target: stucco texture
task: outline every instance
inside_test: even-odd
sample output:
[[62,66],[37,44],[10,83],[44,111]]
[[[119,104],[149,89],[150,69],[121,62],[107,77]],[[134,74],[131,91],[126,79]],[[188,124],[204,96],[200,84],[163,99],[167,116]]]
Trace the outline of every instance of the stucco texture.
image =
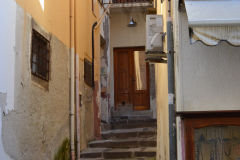
[[157,153],[156,158],[159,160],[169,160],[169,130],[168,101],[168,81],[167,64],[157,64],[156,67],[156,94],[157,114]]
[[229,44],[225,42],[222,42],[216,46],[207,46],[200,42],[197,42],[193,44],[190,44],[188,25],[186,13],[183,11],[178,13],[179,33],[176,35],[182,38],[179,42],[179,47],[176,54],[178,54],[177,60],[179,65],[177,67],[178,75],[177,80],[178,98],[177,109],[179,111],[205,111],[228,110],[239,110],[240,108],[239,102],[240,92],[240,85],[239,87],[240,76],[239,72],[240,68],[240,47],[234,47]]
[[[81,145],[81,149],[86,149],[88,141],[93,140],[95,136],[99,136],[100,132],[100,115],[99,111],[100,107],[100,92],[99,88],[100,84],[100,26],[97,26],[94,30],[94,57],[95,55],[94,62],[94,79],[96,87],[94,88],[87,85],[84,81],[84,59],[88,59],[92,63],[92,25],[97,22],[100,16],[99,13],[99,8],[98,3],[94,4],[94,11],[92,7],[92,1],[88,0],[89,1],[75,1],[75,10],[76,8],[75,15],[76,13],[75,21],[75,38],[76,52],[79,56],[79,67],[78,65],[80,71],[79,76],[79,92],[82,96],[82,105],[80,109],[80,121],[79,123],[80,127]],[[93,1],[94,2],[98,1]]]
[[[167,64],[162,63],[160,64],[155,64],[155,71],[156,81],[155,79],[156,87],[156,97],[157,117],[157,154],[156,156],[157,160],[168,160],[170,159],[169,146],[169,111],[168,84],[168,68]],[[161,1],[157,1],[157,14],[163,15],[163,29],[165,33],[167,30],[167,25],[166,27],[167,22],[168,10],[168,1],[164,1],[161,5]],[[164,45],[164,51],[167,52],[167,44],[166,37],[163,42],[164,42],[163,47]]]
[[101,61],[100,76],[101,80],[101,120],[105,122],[109,122],[110,118],[110,106],[109,101],[110,93],[109,95],[110,89],[109,91],[110,79],[110,22],[109,17],[108,15],[103,18],[103,19],[101,27],[101,35],[104,39],[105,44],[102,46],[101,47],[100,55]]
[[[14,110],[11,111],[6,115],[2,117],[3,121],[2,130],[3,142],[3,146],[5,150],[10,156],[12,159],[19,160],[52,160],[59,147],[64,139],[69,137],[69,73],[68,69],[69,63],[68,48],[53,35],[49,34],[51,47],[50,56],[50,78],[47,89],[39,83],[33,80],[33,75],[31,74],[30,59],[32,23],[33,19],[30,15],[25,13],[23,9],[18,9],[17,12],[16,40],[15,79],[15,103]],[[46,30],[41,29],[43,33]]]

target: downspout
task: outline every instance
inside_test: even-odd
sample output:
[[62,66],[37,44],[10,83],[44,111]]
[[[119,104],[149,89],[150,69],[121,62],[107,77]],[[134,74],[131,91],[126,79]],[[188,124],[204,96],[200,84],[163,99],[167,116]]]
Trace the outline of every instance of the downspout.
[[168,65],[168,87],[169,107],[169,146],[170,160],[177,160],[177,152],[176,125],[176,116],[175,97],[175,86],[174,67],[174,50],[173,33],[173,29],[171,11],[171,0],[168,0],[168,7],[167,26],[167,47],[168,55],[167,53]]
[[94,72],[95,74],[94,69],[94,61],[95,51],[95,47],[94,44],[95,46],[94,39],[94,35],[95,27],[96,27],[98,23],[96,21],[92,26],[92,86],[94,89]]
[[76,37],[77,37],[76,33],[77,33],[76,29],[77,29],[76,23],[77,19],[76,20],[77,2],[78,1],[74,0],[74,39],[75,55],[75,89],[75,113],[76,119],[75,117],[76,126],[75,124],[76,130],[76,147],[75,151],[76,159],[78,160],[80,159],[81,145],[80,140],[81,142],[81,129],[80,112],[80,100],[79,95],[80,97],[79,90],[79,73],[80,75],[79,66],[79,55],[77,53],[77,42]]
[[98,21],[94,22],[94,24],[92,26],[92,86],[94,89],[94,72],[95,74],[94,69],[94,62],[95,52],[95,48],[94,44],[95,46],[94,39],[94,33],[95,29],[99,27],[103,18],[107,12],[110,7],[111,4],[109,4],[107,9],[105,9],[104,13],[103,13]]
[[71,160],[75,160],[75,136],[75,101],[74,103],[75,95],[75,58],[75,54],[74,37],[74,6],[74,0],[71,0],[69,1],[70,5],[70,41],[70,62],[70,152]]

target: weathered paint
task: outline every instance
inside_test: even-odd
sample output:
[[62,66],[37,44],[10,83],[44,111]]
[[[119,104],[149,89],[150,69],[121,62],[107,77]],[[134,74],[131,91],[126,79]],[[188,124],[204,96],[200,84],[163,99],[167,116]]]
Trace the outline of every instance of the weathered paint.
[[[0,158],[6,160],[11,160],[11,158],[10,158],[8,154],[7,156],[7,152],[6,154],[5,150],[3,146],[2,137],[0,139]],[[3,114],[2,116],[2,111],[1,109],[0,120],[1,118],[0,125],[0,130],[2,133],[2,118]],[[0,96],[0,100],[3,100],[1,98]]]
[[[4,148],[10,155],[16,159],[37,159],[34,156],[40,159],[52,159],[63,138],[69,137],[69,68],[69,45],[70,31],[69,24],[70,20],[69,1],[51,1],[38,0],[34,1],[20,0],[16,0],[17,4],[22,7],[16,7],[16,2],[10,0],[5,2],[1,1],[1,6],[7,6],[0,11],[1,19],[9,20],[1,26],[6,28],[0,31],[0,33],[6,47],[1,47],[1,56],[5,57],[0,59],[1,63],[1,75],[8,74],[4,80],[5,84],[1,79],[1,85],[6,89],[1,89],[0,92],[6,93],[11,99],[11,103],[7,101],[7,105],[3,106],[6,111],[11,110],[15,107],[8,115],[3,117],[3,131],[0,128],[0,133],[3,133],[4,141]],[[95,3],[95,10],[93,14],[91,1],[80,2],[76,1],[75,33],[76,37],[75,41],[77,54],[79,54],[80,60],[79,66],[80,70],[79,80],[80,79],[79,91],[82,96],[82,108],[80,109],[81,137],[81,149],[86,148],[88,141],[94,139],[94,132],[93,89],[89,87],[84,83],[83,60],[85,58],[91,60],[92,49],[91,48],[91,26],[99,17],[99,12],[98,3]],[[47,87],[43,87],[41,83],[31,76],[30,61],[31,34],[32,20],[37,24],[43,35],[50,35],[51,49],[51,70],[50,81]],[[95,76],[96,81],[100,82],[100,28],[95,29]],[[96,102],[99,108],[100,100],[100,90],[98,90]],[[0,155],[6,155],[0,149]],[[6,86],[12,87],[7,91]],[[10,69],[6,72],[5,68]],[[3,64],[1,60],[5,60]],[[15,143],[7,143],[11,141]],[[13,105],[14,100],[16,105]]]
[[[80,120],[81,150],[86,148],[89,141],[95,139],[95,135],[99,137],[100,124],[98,123],[99,119],[100,97],[100,90],[93,89],[84,83],[84,58],[89,59],[87,60],[92,61],[92,25],[98,20],[100,16],[98,3],[95,3],[94,12],[92,10],[92,1],[89,0],[85,1],[75,1],[76,16],[75,19],[75,32],[76,30],[75,36],[76,52],[79,56],[79,68],[80,72],[79,79],[80,80],[79,85],[79,92],[82,96],[82,105],[80,109]],[[94,85],[99,85],[100,81],[100,29],[99,27],[95,29],[94,34],[95,39],[94,40],[95,47],[94,74],[95,72],[94,79],[99,83]]]
[[81,138],[80,136],[81,142],[81,149],[85,149],[87,146],[88,141],[94,139],[94,114],[93,105],[93,101],[92,96],[93,98],[93,92],[92,88],[91,88],[85,84],[83,76],[84,70],[84,60],[83,62],[80,58],[79,65],[80,76],[79,89],[80,93],[82,96],[82,105],[80,109],[80,132]]
[[110,32],[110,22],[109,17],[110,16],[106,15],[103,20],[101,28],[101,34],[103,37],[105,41],[104,47],[103,45],[101,48],[101,66],[100,70],[101,80],[101,120],[105,122],[109,122],[110,116],[110,102],[109,104],[110,93],[109,95],[110,90],[109,86],[110,80]]
[[231,125],[227,126],[212,126],[200,128],[194,130],[194,144],[195,156],[194,156],[196,160],[207,159],[205,160],[211,159],[209,160],[216,159],[224,160],[229,159],[233,159],[238,160],[240,157],[240,127],[238,126]]
[[100,88],[99,90],[100,83],[97,81],[95,81],[94,86],[93,98],[94,114],[94,134],[95,138],[100,139],[101,134],[100,133],[100,121],[101,123],[100,117],[100,113],[99,108],[100,110],[100,104],[99,106],[100,102],[99,103],[100,99]]
[[[15,47],[16,54],[15,63],[11,64],[14,66],[16,65],[14,82],[15,86],[14,102],[14,110],[9,111],[9,113],[2,117],[3,122],[2,127],[3,146],[5,150],[13,159],[23,160],[38,159],[52,159],[63,139],[69,137],[69,123],[68,114],[69,102],[68,55],[68,48],[53,35],[50,35],[51,50],[50,57],[51,61],[50,65],[51,71],[50,76],[50,80],[48,85],[48,89],[42,87],[41,83],[36,82],[31,74],[30,64],[31,32],[34,25],[32,17],[25,12],[21,7],[17,6],[16,40]],[[39,27],[39,29],[40,33],[49,34]]]
[[156,119],[157,117],[156,102],[156,87],[155,83],[156,85],[155,80],[156,80],[155,73],[155,66],[154,64],[150,64],[149,67],[149,71],[150,87],[150,105],[151,109],[153,112],[153,118]]

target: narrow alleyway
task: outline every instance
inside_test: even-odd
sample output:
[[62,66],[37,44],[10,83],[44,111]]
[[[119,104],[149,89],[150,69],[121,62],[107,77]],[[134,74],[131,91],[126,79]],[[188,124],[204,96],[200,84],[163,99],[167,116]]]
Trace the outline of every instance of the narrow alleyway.
[[137,111],[138,115],[127,116],[123,116],[116,114],[111,120],[111,124],[106,127],[107,129],[101,133],[103,139],[90,142],[88,145],[89,148],[85,150],[81,153],[81,159],[117,159],[150,160],[154,160],[156,155],[156,120],[152,119],[147,116],[140,114],[146,111]]

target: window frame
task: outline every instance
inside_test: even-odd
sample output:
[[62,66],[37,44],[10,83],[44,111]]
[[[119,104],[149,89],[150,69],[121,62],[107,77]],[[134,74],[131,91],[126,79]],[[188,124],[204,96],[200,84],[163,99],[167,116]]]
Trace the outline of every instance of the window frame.
[[188,160],[195,160],[195,154],[194,135],[194,130],[196,129],[213,126],[220,126],[229,125],[240,126],[240,117],[233,116],[235,117],[199,117],[193,118],[195,117],[188,118],[184,118],[184,128],[185,146],[185,159]]
[[[30,61],[31,65],[31,74],[36,77],[42,80],[49,82],[50,72],[50,41],[46,38],[40,33],[37,30],[33,29],[32,30],[31,48],[31,57]],[[47,55],[41,57],[40,59],[46,62],[42,65],[40,65],[36,60],[36,63],[33,59],[33,55],[36,55],[38,57],[42,55],[38,52],[40,52],[39,48],[35,54],[34,50],[33,52],[34,48],[34,44],[37,40],[38,42],[38,44],[35,44],[39,47],[40,43],[44,44],[47,47],[43,49],[48,53],[46,53]],[[42,69],[39,69],[47,75],[45,76],[44,76],[37,70],[40,68]],[[36,67],[36,71],[33,70],[33,67],[34,63]],[[45,65],[47,66],[44,66]]]

